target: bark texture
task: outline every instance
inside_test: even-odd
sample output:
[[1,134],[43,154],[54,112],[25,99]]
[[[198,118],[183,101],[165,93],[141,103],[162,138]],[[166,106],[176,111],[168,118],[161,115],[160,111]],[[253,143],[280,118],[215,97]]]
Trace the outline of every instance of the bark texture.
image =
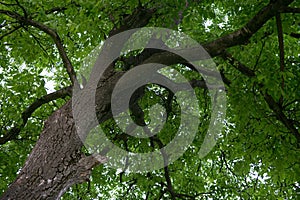
[[[32,151],[25,164],[15,181],[2,196],[0,200],[12,199],[10,200],[21,199],[59,199],[70,186],[74,184],[83,182],[88,180],[92,167],[99,163],[94,157],[86,157],[81,152],[82,143],[76,132],[71,109],[71,101],[70,101],[50,116],[45,123],[45,126],[36,145]],[[102,161],[106,161],[104,157]]]

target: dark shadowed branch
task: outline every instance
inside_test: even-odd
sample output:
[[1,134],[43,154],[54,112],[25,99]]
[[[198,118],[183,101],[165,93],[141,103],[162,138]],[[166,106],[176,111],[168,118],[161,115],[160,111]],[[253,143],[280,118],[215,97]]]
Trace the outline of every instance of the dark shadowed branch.
[[254,77],[255,76],[255,72],[240,62],[239,62],[228,52],[226,51],[225,50],[221,56],[223,59],[228,60],[231,65],[243,74],[250,77]]
[[298,39],[300,38],[300,33],[290,33],[290,36],[295,38]]
[[300,13],[300,8],[284,7],[286,8],[282,8],[280,11],[280,12],[285,13]]
[[[280,72],[283,72],[285,67],[284,58],[284,44],[283,33],[282,22],[281,18],[280,13],[277,13],[275,17],[276,19],[276,23],[277,27],[279,48],[280,64]],[[281,87],[281,89],[284,90],[284,78],[282,74]],[[283,96],[282,94],[279,101],[280,105],[284,104],[283,103]]]

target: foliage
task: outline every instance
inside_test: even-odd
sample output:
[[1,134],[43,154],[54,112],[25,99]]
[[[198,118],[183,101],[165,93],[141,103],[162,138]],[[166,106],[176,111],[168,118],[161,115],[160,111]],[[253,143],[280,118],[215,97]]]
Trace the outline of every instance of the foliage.
[[[225,127],[215,148],[205,157],[200,159],[197,154],[209,123],[210,115],[210,99],[205,89],[196,87],[195,91],[201,108],[201,124],[195,139],[183,156],[168,166],[168,171],[177,199],[295,199],[300,196],[300,145],[296,138],[282,122],[270,107],[264,96],[267,92],[277,103],[282,100],[281,109],[299,132],[300,126],[300,81],[300,43],[299,38],[293,37],[291,33],[299,33],[300,21],[300,13],[281,13],[284,42],[284,71],[280,68],[280,50],[278,44],[278,31],[275,18],[271,19],[263,26],[244,44],[232,47],[226,50],[235,58],[234,64],[221,56],[213,57],[218,68],[230,82],[226,87],[228,101]],[[156,1],[138,1],[134,0],[122,1],[97,1],[93,0],[43,1],[23,1],[20,6],[14,1],[0,1],[0,10],[10,10],[29,17],[54,29],[61,38],[75,71],[79,69],[84,58],[109,35],[109,31],[114,27],[119,27],[126,16],[131,15],[138,6],[157,9],[147,26],[164,27],[182,31],[202,44],[207,43],[230,33],[242,27],[264,7],[268,5],[269,1],[259,0],[241,1],[229,0],[225,1],[195,0],[178,1],[174,0]],[[51,90],[58,90],[71,84],[57,49],[49,36],[37,28],[23,24],[19,25],[16,20],[0,13],[0,43],[0,105],[1,115],[0,122],[1,138],[11,127],[22,125],[22,112],[37,99],[51,92],[47,83],[53,83]],[[96,167],[93,171],[90,182],[71,187],[62,198],[67,199],[172,199],[166,178],[165,169],[157,170],[150,173],[126,173],[108,168],[104,165]],[[64,104],[69,98],[55,100],[43,105],[35,111],[16,138],[0,146],[0,188],[1,194],[15,178],[38,138],[43,126],[43,121],[53,112]],[[139,105],[145,110],[146,118],[151,124],[151,117],[148,112],[150,107],[158,103],[164,106],[169,105],[168,98],[169,92],[161,88],[155,91],[156,86],[151,85],[145,89],[145,96],[139,100]],[[178,128],[179,113],[176,109],[176,102],[174,98],[171,103],[175,108],[168,121],[159,137],[165,146],[173,137],[172,132]],[[139,141],[131,137],[127,145],[121,140],[114,141],[121,147],[127,148],[134,152],[146,152],[151,150],[147,140]],[[111,119],[102,124],[111,139],[122,133]],[[180,65],[175,65],[176,69],[189,80],[199,78],[189,69],[185,69]],[[245,75],[236,67],[240,62],[256,73],[254,77]],[[300,8],[300,3],[296,1],[290,7]],[[10,34],[4,35],[13,30]]]

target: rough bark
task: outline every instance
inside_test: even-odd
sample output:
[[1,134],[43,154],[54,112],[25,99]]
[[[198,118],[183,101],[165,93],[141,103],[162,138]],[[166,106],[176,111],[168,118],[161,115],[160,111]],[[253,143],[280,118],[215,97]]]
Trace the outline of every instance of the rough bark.
[[[99,162],[92,157],[86,157],[81,152],[82,143],[76,132],[72,115],[71,106],[71,100],[68,103],[51,115],[45,123],[44,129],[39,139],[18,176],[1,198],[1,200],[8,199],[59,199],[62,194],[72,185],[86,181],[89,177],[91,168]],[[106,161],[103,156],[103,161]]]

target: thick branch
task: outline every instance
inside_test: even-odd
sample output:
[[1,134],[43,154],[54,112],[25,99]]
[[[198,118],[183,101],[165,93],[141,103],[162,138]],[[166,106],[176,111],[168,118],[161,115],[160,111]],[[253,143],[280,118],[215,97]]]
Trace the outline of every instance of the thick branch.
[[293,2],[293,0],[277,0],[279,1],[269,3],[269,4],[258,12],[245,26],[238,30],[230,34],[224,36],[216,40],[204,45],[204,47],[209,53],[212,57],[216,56],[220,54],[226,49],[230,47],[247,43],[247,42],[250,38],[254,34],[270,19],[275,16],[278,11],[279,10],[284,8]]
[[114,35],[133,28],[138,28],[146,26],[154,13],[156,12],[156,9],[148,9],[141,7],[137,7],[133,12],[132,14],[125,17],[122,21],[122,23],[120,27],[115,27],[110,31],[109,35],[110,37]]
[[22,114],[22,118],[24,123],[26,123],[28,119],[32,114],[35,110],[44,104],[45,104],[49,102],[60,98],[64,98],[67,96],[71,96],[71,86],[64,88],[54,92],[46,95],[38,99],[25,110]]
[[28,120],[36,109],[49,102],[57,99],[66,97],[67,96],[71,96],[71,88],[70,86],[54,92],[46,95],[38,99],[29,106],[22,114],[22,124],[20,125],[18,125],[12,128],[4,134],[4,136],[0,138],[0,145],[4,144],[9,141],[15,139],[20,132],[23,127],[25,127],[26,124]]

